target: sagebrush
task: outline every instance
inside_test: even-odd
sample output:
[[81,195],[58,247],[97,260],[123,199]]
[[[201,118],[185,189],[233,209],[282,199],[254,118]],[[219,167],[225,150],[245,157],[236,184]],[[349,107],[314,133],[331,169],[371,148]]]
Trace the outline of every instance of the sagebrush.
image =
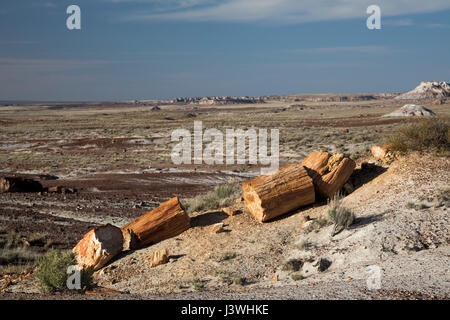
[[230,182],[224,185],[218,186],[214,188],[214,190],[187,200],[183,202],[183,206],[188,213],[219,209],[219,208],[230,205],[238,198],[242,196],[242,190],[239,184]]
[[[71,252],[65,252],[57,250],[50,250],[46,255],[39,260],[37,277],[41,284],[41,290],[44,292],[60,292],[69,290],[67,286],[67,280],[70,275],[67,272],[69,267],[77,264],[76,262],[75,255]],[[81,291],[85,290],[93,285],[92,274],[94,272],[83,269],[80,272]]]
[[342,204],[342,195],[337,194],[329,201],[328,208],[328,216],[330,221],[334,223],[332,232],[332,236],[336,235],[343,230],[350,227],[353,223],[355,219],[355,216],[353,212]]
[[413,151],[431,151],[437,154],[446,156],[450,156],[450,148],[449,133],[450,127],[448,121],[436,119],[426,119],[419,122],[408,124],[401,127],[389,135],[387,137],[385,142],[391,145],[391,149],[394,151],[404,152]]

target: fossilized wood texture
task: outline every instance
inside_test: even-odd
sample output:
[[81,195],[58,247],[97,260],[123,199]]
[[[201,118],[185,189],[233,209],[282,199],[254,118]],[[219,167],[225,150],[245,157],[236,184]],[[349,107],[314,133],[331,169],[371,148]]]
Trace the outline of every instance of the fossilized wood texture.
[[308,156],[302,163],[308,172],[309,176],[313,179],[315,189],[318,194],[326,198],[330,198],[340,190],[349,179],[356,165],[354,161],[345,157],[341,154],[336,154],[332,155],[327,152],[323,152],[315,151]]
[[117,227],[109,224],[104,226],[98,227],[90,230],[76,246],[73,250],[75,254],[79,266],[91,270],[97,270],[104,266],[113,258],[122,251],[123,242],[122,231]]
[[[178,197],[175,197],[166,202],[162,203],[159,207],[145,214],[121,228],[124,235],[125,240],[131,239],[129,246],[128,244],[129,249],[134,249],[169,238],[176,236],[190,228],[190,223],[188,215],[185,212],[179,201]],[[125,242],[125,248],[127,246],[126,241]]]
[[373,156],[377,159],[382,160],[388,160],[392,158],[393,158],[392,149],[392,145],[390,144],[383,144],[381,145],[376,145],[371,148],[371,152]]
[[242,184],[245,203],[248,209],[258,221],[265,222],[296,209],[311,204],[315,202],[315,195],[313,183],[306,170],[299,164],[291,164],[270,175],[262,175]]

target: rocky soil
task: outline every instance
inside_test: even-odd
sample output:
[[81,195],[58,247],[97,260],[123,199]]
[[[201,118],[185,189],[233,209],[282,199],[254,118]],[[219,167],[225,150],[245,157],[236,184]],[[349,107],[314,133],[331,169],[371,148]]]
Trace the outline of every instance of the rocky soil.
[[[450,161],[445,158],[436,158],[431,156],[413,155],[396,161],[388,167],[370,166],[364,170],[358,167],[353,180],[357,189],[344,199],[344,204],[356,213],[355,225],[333,237],[329,236],[332,226],[323,222],[328,213],[326,203],[318,204],[283,217],[270,223],[260,224],[245,210],[242,214],[230,217],[222,212],[206,212],[192,214],[191,221],[193,227],[179,236],[139,250],[124,253],[94,276],[99,285],[117,290],[123,293],[112,298],[149,299],[170,298],[219,299],[223,298],[240,299],[387,299],[448,299],[450,291],[449,270],[450,241],[448,208],[449,202]],[[54,298],[40,295],[34,278],[27,278],[5,289],[1,298]],[[368,266],[380,267],[381,273],[381,290],[370,290],[367,286]],[[150,259],[154,252],[167,249],[169,253],[169,263],[150,268]],[[211,227],[218,222],[224,223],[224,233],[211,233]],[[361,177],[371,175],[373,180],[356,182]],[[68,296],[64,298],[84,299],[86,296]]]

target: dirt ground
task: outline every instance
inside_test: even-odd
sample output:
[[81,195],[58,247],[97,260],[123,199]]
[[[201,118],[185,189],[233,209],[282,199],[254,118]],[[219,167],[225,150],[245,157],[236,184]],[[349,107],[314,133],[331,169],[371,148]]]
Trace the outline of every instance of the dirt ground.
[[[344,199],[345,205],[355,212],[357,219],[353,227],[330,238],[331,225],[320,223],[327,214],[326,202],[319,203],[261,225],[242,207],[244,213],[231,217],[217,211],[191,213],[191,228],[179,236],[133,252],[125,252],[94,275],[98,284],[124,293],[107,298],[128,299],[194,298],[269,299],[448,299],[450,291],[449,274],[449,231],[448,203],[438,207],[429,199],[448,192],[450,167],[449,158],[413,155],[398,160],[390,165],[376,165],[364,170],[359,166],[352,177],[356,190]],[[147,212],[174,195],[186,199],[230,181],[240,182],[259,174],[259,167],[246,165],[220,166],[174,165],[170,158],[172,130],[180,128],[193,129],[193,120],[201,120],[205,128],[278,128],[280,132],[280,165],[300,161],[313,150],[341,151],[357,160],[358,166],[364,161],[373,161],[367,153],[371,146],[382,141],[384,135],[402,123],[416,120],[385,118],[381,117],[406,103],[389,99],[351,102],[305,102],[300,105],[287,101],[275,101],[259,105],[207,106],[160,106],[161,111],[152,111],[150,107],[122,105],[88,106],[22,106],[0,107],[0,175],[19,175],[38,179],[45,187],[62,186],[78,189],[74,194],[42,193],[0,193],[0,237],[14,232],[27,239],[38,233],[46,240],[34,250],[39,254],[50,248],[71,249],[91,227],[107,223],[120,226]],[[0,299],[29,299],[40,298],[83,299],[88,297],[75,295],[42,295],[34,277],[20,277],[20,272],[3,269],[0,279]],[[378,266],[382,269],[381,290],[369,290],[366,285],[368,266]],[[150,269],[148,259],[158,249],[169,249],[170,263]],[[427,105],[442,118],[450,119],[450,105]],[[301,259],[302,265],[297,272],[285,267],[290,259]],[[225,223],[225,232],[217,234],[210,233],[211,225],[219,222]],[[321,258],[332,263],[322,273],[316,266]],[[21,278],[16,282],[6,285],[5,277]],[[304,223],[307,215],[314,223]],[[32,266],[24,266],[30,273]]]

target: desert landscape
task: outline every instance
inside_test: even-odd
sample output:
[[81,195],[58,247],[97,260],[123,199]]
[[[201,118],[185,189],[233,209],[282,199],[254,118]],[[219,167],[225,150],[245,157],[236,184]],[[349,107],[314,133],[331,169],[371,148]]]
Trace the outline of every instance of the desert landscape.
[[[0,107],[0,218],[0,299],[232,299],[448,299],[450,294],[449,261],[450,147],[448,126],[450,118],[450,86],[447,82],[425,81],[407,93],[314,94],[250,97],[209,97],[74,103],[30,103],[4,102]],[[261,177],[261,165],[240,164],[216,165],[174,164],[170,154],[176,142],[171,141],[172,131],[179,129],[193,130],[195,121],[201,121],[204,129],[214,128],[219,130],[261,128],[279,130],[279,173]],[[78,263],[92,270],[92,284],[81,291],[43,290],[42,261],[53,252],[73,252]],[[374,266],[381,271],[381,287],[368,289],[369,269]],[[101,231],[118,233],[119,248],[112,249],[110,235],[102,240]],[[429,136],[416,145],[407,139],[418,138],[410,132],[426,132]],[[92,256],[87,250],[93,245],[101,247]],[[347,219],[344,223],[336,217],[341,209]],[[319,168],[319,157],[327,168]]]

